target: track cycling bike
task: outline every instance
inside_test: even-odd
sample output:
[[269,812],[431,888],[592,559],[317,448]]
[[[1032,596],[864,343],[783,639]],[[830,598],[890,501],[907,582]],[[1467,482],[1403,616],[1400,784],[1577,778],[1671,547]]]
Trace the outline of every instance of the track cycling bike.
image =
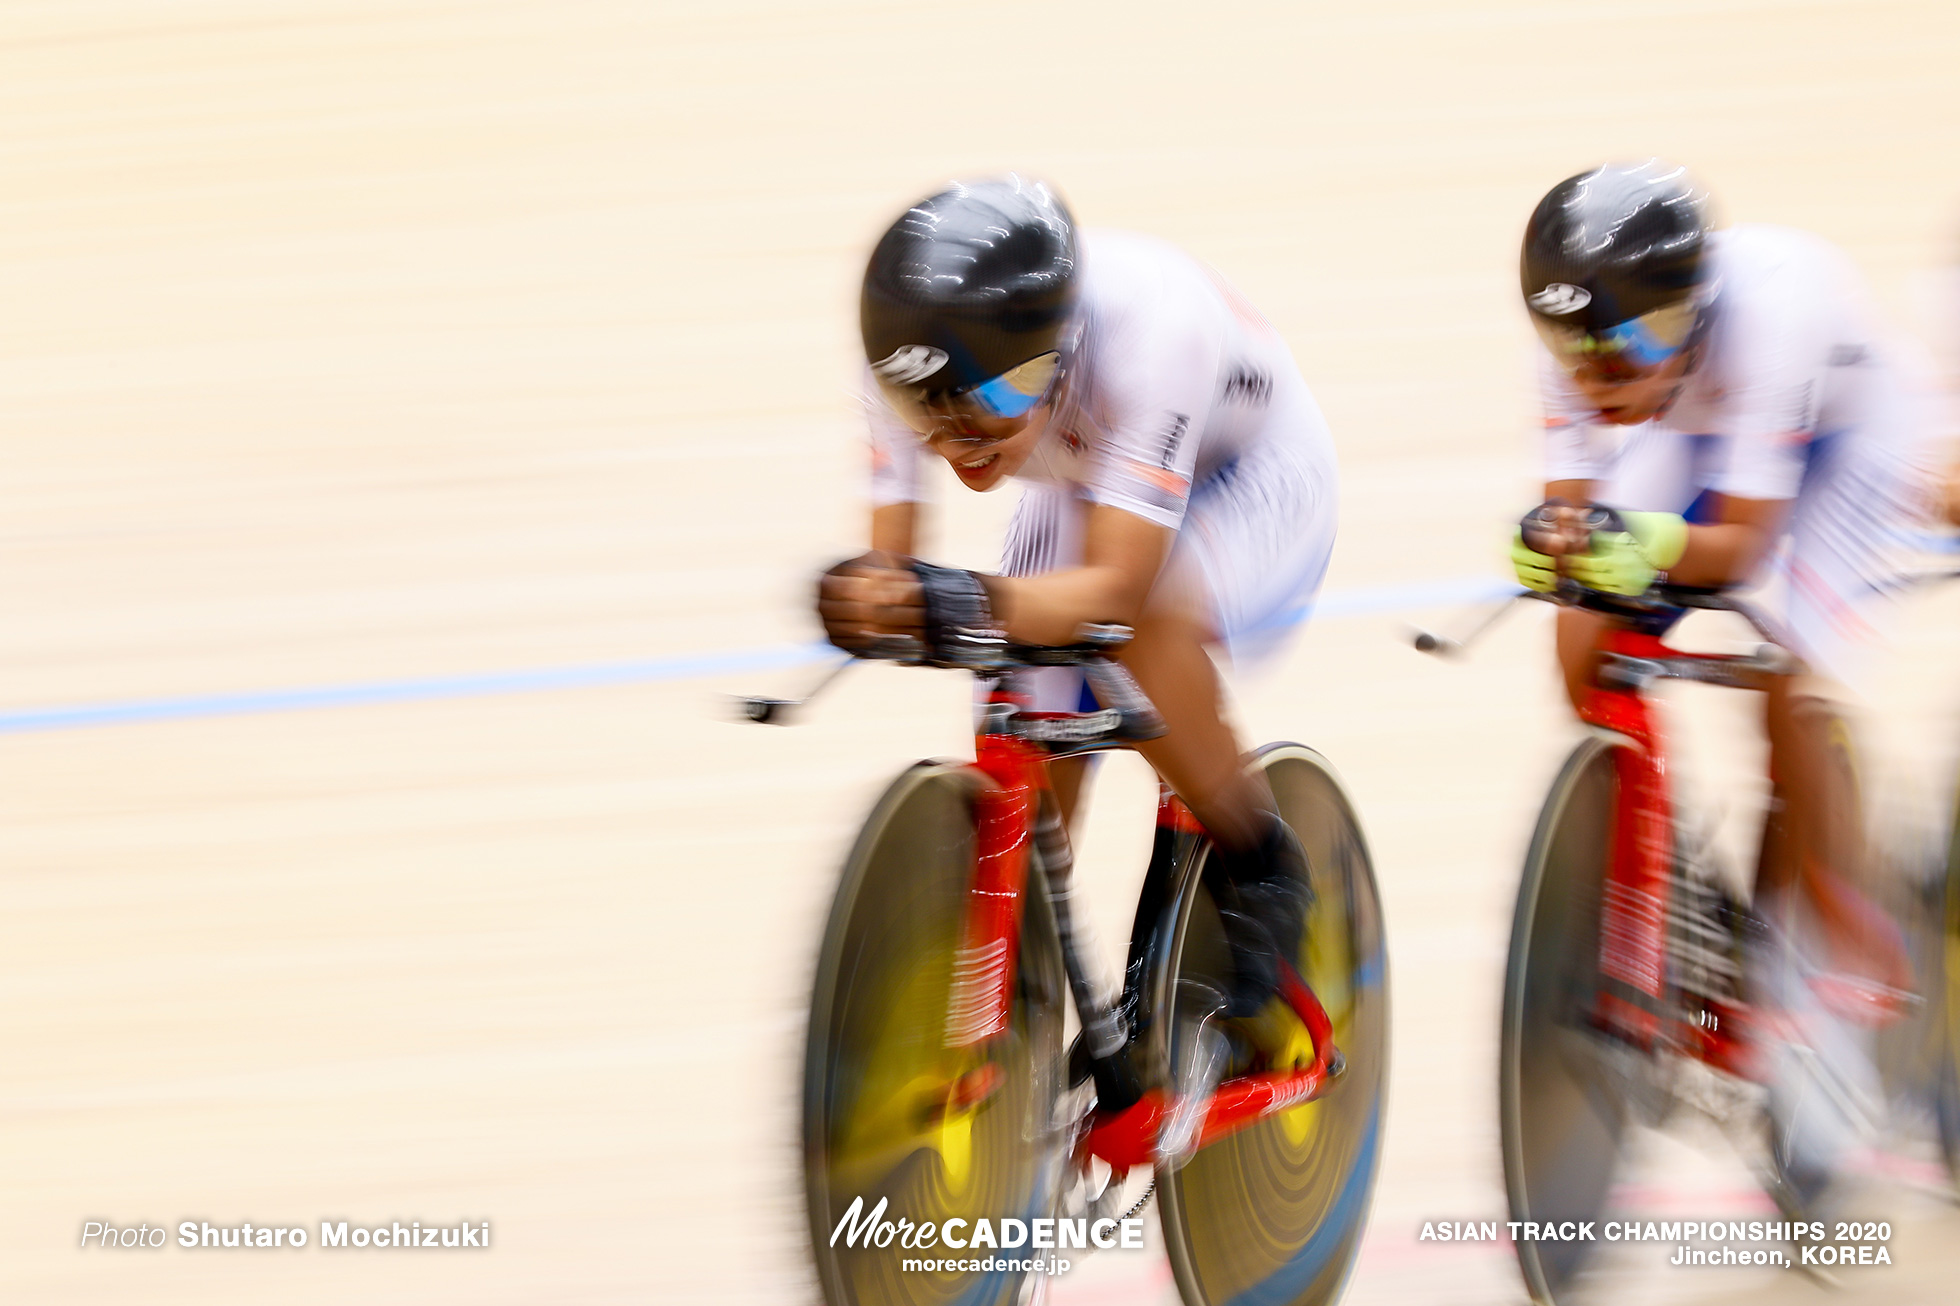
[[1960,1195],[1960,802],[1955,802],[1941,874],[1923,877],[1910,891],[1915,981],[1927,1000],[1923,1031],[1903,1040],[1905,1047],[1890,1049],[1893,1063],[1905,1062],[1907,1088],[1930,1107],[1947,1169]]
[[[1677,795],[1653,687],[1668,679],[1763,691],[1801,666],[1746,601],[1722,592],[1660,585],[1635,598],[1605,594],[1562,577],[1553,592],[1517,594],[1606,615],[1593,689],[1578,712],[1589,733],[1565,761],[1541,810],[1523,868],[1510,940],[1502,1006],[1499,1097],[1503,1168],[1510,1219],[1546,1223],[1601,1221],[1607,1214],[1629,1124],[1657,1126],[1680,1106],[1699,1110],[1731,1134],[1786,1218],[1804,1218],[1819,1177],[1801,1173],[1764,1114],[1765,1045],[1778,1013],[1751,991],[1743,957],[1769,937],[1770,925],[1730,894]],[[1513,1244],[1529,1294],[1544,1306],[1573,1299],[1592,1242],[1519,1240]],[[1735,612],[1768,642],[1746,655],[1694,653],[1670,647],[1662,637],[1693,609]],[[1939,972],[1960,975],[1960,892],[1948,885],[1946,906],[1917,919],[1944,919],[1945,940],[1920,938],[1913,961],[1922,990],[1946,987]],[[1906,1025],[1908,1040],[1939,1049],[1950,1077],[1953,1040],[1922,1019]],[[1761,844],[1764,862],[1782,855],[1786,832],[1773,801]],[[1854,794],[1857,777],[1847,737],[1836,731],[1830,761]],[[1419,631],[1418,649],[1450,653],[1464,644]],[[1834,1081],[1825,1055],[1808,1051],[1825,1092]]]
[[[1129,746],[1163,731],[1155,711],[1114,655],[1129,636],[1122,627],[1083,627],[1077,646],[1040,648],[1002,645],[982,674],[996,681],[979,713],[975,761],[920,761],[901,774],[878,801],[847,857],[819,949],[804,1064],[801,1135],[809,1225],[823,1297],[834,1306],[977,1306],[1043,1300],[1054,1258],[1073,1256],[1085,1221],[1101,1246],[1117,1217],[1134,1217],[1155,1192],[1166,1251],[1182,1298],[1195,1306],[1245,1301],[1304,1306],[1336,1299],[1358,1250],[1377,1168],[1388,1050],[1388,994],[1382,922],[1371,862],[1351,803],[1329,763],[1299,744],[1268,744],[1251,759],[1304,848],[1312,898],[1299,955],[1283,968],[1280,992],[1293,1032],[1277,1047],[1256,1048],[1224,1014],[1234,970],[1204,873],[1209,842],[1188,807],[1160,786],[1155,835],[1118,996],[1096,980],[1072,919],[1072,852],[1048,774],[1050,762]],[[1079,666],[1102,707],[1079,713],[1034,713],[1019,686],[1029,667]],[[1054,1225],[1058,1250],[946,1250],[956,1228],[964,1241],[980,1222]],[[881,1245],[851,1236],[881,1203],[901,1235]],[[1123,1178],[1143,1167],[1155,1173],[1141,1200],[1122,1209]],[[795,702],[749,699],[751,719],[779,722]],[[910,661],[917,648],[892,639],[873,655]],[[905,1247],[930,1223],[947,1241]]]

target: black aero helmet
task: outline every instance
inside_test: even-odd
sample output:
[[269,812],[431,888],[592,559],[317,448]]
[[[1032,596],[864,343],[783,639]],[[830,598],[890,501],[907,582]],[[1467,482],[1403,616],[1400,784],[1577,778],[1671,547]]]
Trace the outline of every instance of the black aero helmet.
[[1534,324],[1557,360],[1570,371],[1585,367],[1639,371],[1666,361],[1693,340],[1705,300],[1708,208],[1705,196],[1681,168],[1652,159],[1644,163],[1609,165],[1561,181],[1539,202],[1527,225],[1521,255],[1521,287]]
[[866,358],[885,393],[903,413],[923,405],[966,401],[978,412],[1015,417],[1037,403],[1050,386],[1071,343],[1078,264],[1074,222],[1064,203],[1044,184],[1013,177],[959,184],[916,203],[887,230],[872,252],[862,285],[861,326]]

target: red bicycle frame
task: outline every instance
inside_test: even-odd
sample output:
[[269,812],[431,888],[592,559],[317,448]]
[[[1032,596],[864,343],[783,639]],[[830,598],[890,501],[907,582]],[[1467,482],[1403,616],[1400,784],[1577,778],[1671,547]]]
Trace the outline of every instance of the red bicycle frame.
[[[1646,1050],[1664,1044],[1734,1074],[1746,1073],[1746,1024],[1738,1007],[1712,999],[1703,1001],[1696,1020],[1683,1019],[1668,991],[1668,911],[1673,885],[1675,823],[1664,740],[1657,715],[1644,690],[1649,678],[1635,675],[1627,684],[1595,684],[1578,712],[1584,722],[1627,741],[1613,750],[1617,788],[1610,860],[1601,900],[1597,1020]],[[1608,628],[1599,650],[1621,666],[1652,666],[1673,677],[1751,687],[1749,660],[1728,655],[1686,653],[1667,646],[1659,636],[1624,628]]]
[[[975,803],[976,863],[956,958],[948,1015],[948,1042],[954,1047],[979,1048],[1006,1032],[1011,1014],[1022,910],[1035,824],[1044,795],[1052,795],[1048,769],[1052,753],[1027,738],[984,730],[976,736],[977,768],[989,781]],[[1315,1048],[1312,1063],[1298,1070],[1246,1074],[1221,1083],[1213,1093],[1194,1145],[1201,1147],[1273,1113],[1313,1099],[1324,1091],[1339,1065],[1330,1021],[1319,1001],[1290,964],[1283,971],[1280,994],[1303,1023]],[[1154,1159],[1159,1132],[1176,1104],[1162,1087],[1153,1087],[1126,1110],[1097,1118],[1081,1143],[1080,1154],[1103,1159],[1117,1176]],[[1185,805],[1165,789],[1159,799],[1158,824],[1202,837],[1203,829]],[[979,1100],[997,1087],[997,1076],[982,1070],[977,1080],[954,1090],[963,1100]],[[1016,700],[998,691],[990,701],[1013,706]]]

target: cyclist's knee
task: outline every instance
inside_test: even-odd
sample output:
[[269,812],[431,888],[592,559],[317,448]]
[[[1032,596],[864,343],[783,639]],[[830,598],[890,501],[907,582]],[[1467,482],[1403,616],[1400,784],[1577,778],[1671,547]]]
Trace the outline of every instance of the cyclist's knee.
[[1839,876],[1853,882],[1863,878],[1865,854],[1855,758],[1846,700],[1832,683],[1809,677],[1777,677],[1766,696],[1765,721],[1769,744],[1769,768],[1773,789],[1783,803],[1795,869],[1807,882]]
[[1139,617],[1132,641],[1119,656],[1160,710],[1181,718],[1193,710],[1209,715],[1217,712],[1221,685],[1207,646],[1212,642],[1207,621],[1183,605],[1159,604],[1153,601]]
[[1817,676],[1777,676],[1772,679],[1765,697],[1765,723],[1772,750],[1772,767],[1779,772],[1778,761],[1821,758],[1834,749],[1849,758],[1851,754],[1849,707],[1843,690],[1833,682]]
[[1138,617],[1131,651],[1148,654],[1161,647],[1171,647],[1183,651],[1203,648],[1217,641],[1204,593],[1193,585],[1178,583],[1167,574],[1150,593]]
[[1599,615],[1576,608],[1561,608],[1557,614],[1556,649],[1563,681],[1569,702],[1576,711],[1582,706],[1592,686],[1597,657],[1597,648],[1606,623]]

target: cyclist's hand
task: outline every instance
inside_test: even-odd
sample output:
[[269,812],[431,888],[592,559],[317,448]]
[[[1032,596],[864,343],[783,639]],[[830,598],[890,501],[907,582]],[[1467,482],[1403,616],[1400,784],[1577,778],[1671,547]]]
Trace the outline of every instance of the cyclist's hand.
[[1628,512],[1595,507],[1590,518],[1590,544],[1585,552],[1569,554],[1564,562],[1567,573],[1588,588],[1624,596],[1636,596],[1646,591],[1660,574],[1679,562],[1687,542],[1687,525],[1677,514]]
[[1555,588],[1557,573],[1557,560],[1554,556],[1534,550],[1527,542],[1521,526],[1515,533],[1511,548],[1511,558],[1517,578],[1526,588],[1547,594]]
[[1529,549],[1542,555],[1557,557],[1584,551],[1587,547],[1590,529],[1587,515],[1594,510],[1574,505],[1561,498],[1551,498],[1532,510],[1521,519],[1519,533],[1522,543]]
[[1585,510],[1573,507],[1563,498],[1552,498],[1522,517],[1513,539],[1511,557],[1518,580],[1529,589],[1539,592],[1550,592],[1555,588],[1558,571],[1557,558],[1586,548],[1587,532],[1583,522]]
[[847,651],[859,652],[880,636],[896,634],[918,636],[923,633],[925,614],[922,588],[907,559],[886,552],[874,551],[835,565],[820,576],[817,591],[817,610],[830,643]]

